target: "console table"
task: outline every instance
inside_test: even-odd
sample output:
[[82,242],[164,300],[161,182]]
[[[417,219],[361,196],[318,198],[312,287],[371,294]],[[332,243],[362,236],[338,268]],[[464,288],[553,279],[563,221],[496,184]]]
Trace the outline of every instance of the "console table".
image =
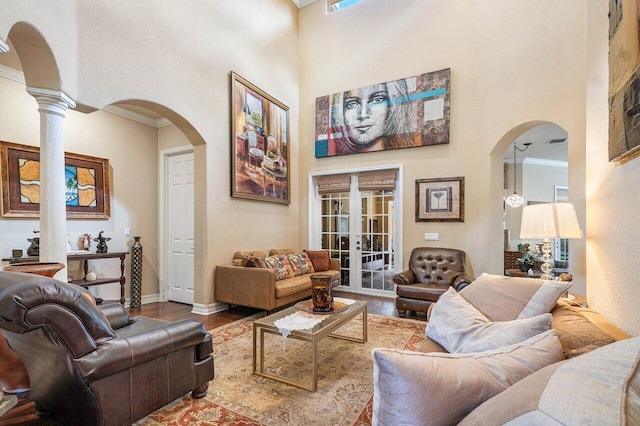
[[[87,288],[87,287],[111,283],[120,283],[120,302],[123,306],[125,303],[125,260],[127,252],[88,253],[79,252],[77,253],[71,253],[67,254],[67,263],[71,261],[79,261],[83,262],[84,275],[82,279],[74,280],[71,283]],[[110,259],[112,258],[120,258],[120,276],[109,278],[97,278],[92,281],[85,280],[88,270],[88,260]],[[39,256],[27,256],[18,258],[3,258],[2,260],[10,263],[8,264],[23,263],[30,263],[39,262]]]

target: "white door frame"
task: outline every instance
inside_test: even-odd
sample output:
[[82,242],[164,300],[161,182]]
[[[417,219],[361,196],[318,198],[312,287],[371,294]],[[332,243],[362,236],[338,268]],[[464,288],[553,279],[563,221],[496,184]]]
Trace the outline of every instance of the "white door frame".
[[[310,250],[321,250],[320,242],[314,241],[314,237],[321,233],[321,221],[317,220],[321,213],[319,209],[321,207],[320,198],[316,190],[314,179],[319,176],[342,174],[351,174],[368,171],[398,169],[396,188],[395,205],[395,216],[396,220],[394,225],[395,229],[394,250],[394,265],[402,267],[404,265],[403,254],[403,206],[404,202],[398,202],[403,200],[403,164],[391,164],[381,166],[365,167],[313,172],[308,175],[308,209],[309,211],[308,220],[309,225],[307,239]],[[339,285],[336,289],[343,289],[347,290],[350,289]],[[388,297],[395,297],[395,294],[389,294]]]
[[166,205],[168,187],[167,182],[167,162],[170,157],[194,152],[193,145],[186,145],[184,146],[166,149],[159,151],[159,179],[158,183],[159,193],[158,211],[159,221],[158,237],[159,251],[159,302],[167,302],[169,286],[168,279],[168,267],[167,250],[168,246],[167,237],[168,239]]

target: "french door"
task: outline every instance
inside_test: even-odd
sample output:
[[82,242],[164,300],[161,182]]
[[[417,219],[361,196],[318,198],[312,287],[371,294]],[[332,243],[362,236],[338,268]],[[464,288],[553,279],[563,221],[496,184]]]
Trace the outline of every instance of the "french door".
[[[319,176],[316,181],[317,208],[313,209],[316,213],[315,223],[319,225],[316,229],[315,241],[320,241],[321,248],[329,251],[332,258],[339,259],[341,268],[341,290],[388,296],[396,294],[392,278],[396,271],[397,253],[402,253],[399,244],[399,230],[397,202],[397,169],[357,172],[328,176]],[[327,181],[331,183],[326,187]]]

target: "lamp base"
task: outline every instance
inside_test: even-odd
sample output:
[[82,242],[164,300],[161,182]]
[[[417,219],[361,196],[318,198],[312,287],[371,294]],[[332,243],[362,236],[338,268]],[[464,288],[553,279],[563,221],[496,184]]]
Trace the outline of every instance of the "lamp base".
[[545,237],[542,249],[542,254],[541,259],[543,263],[540,268],[544,274],[539,279],[546,280],[554,280],[554,277],[550,274],[553,268],[549,262],[552,258],[551,253],[551,245],[549,239]]

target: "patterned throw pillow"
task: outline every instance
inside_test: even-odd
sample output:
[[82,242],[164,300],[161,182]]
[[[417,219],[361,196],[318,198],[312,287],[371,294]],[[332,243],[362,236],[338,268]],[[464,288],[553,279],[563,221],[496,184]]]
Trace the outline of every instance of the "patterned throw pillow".
[[264,257],[260,258],[263,268],[269,269],[275,271],[275,280],[283,280],[294,276],[294,270],[286,255],[280,255],[274,256]]
[[309,258],[305,252],[301,254],[296,254],[286,255],[292,267],[294,272],[294,276],[298,276],[307,274],[315,272],[312,264]]

